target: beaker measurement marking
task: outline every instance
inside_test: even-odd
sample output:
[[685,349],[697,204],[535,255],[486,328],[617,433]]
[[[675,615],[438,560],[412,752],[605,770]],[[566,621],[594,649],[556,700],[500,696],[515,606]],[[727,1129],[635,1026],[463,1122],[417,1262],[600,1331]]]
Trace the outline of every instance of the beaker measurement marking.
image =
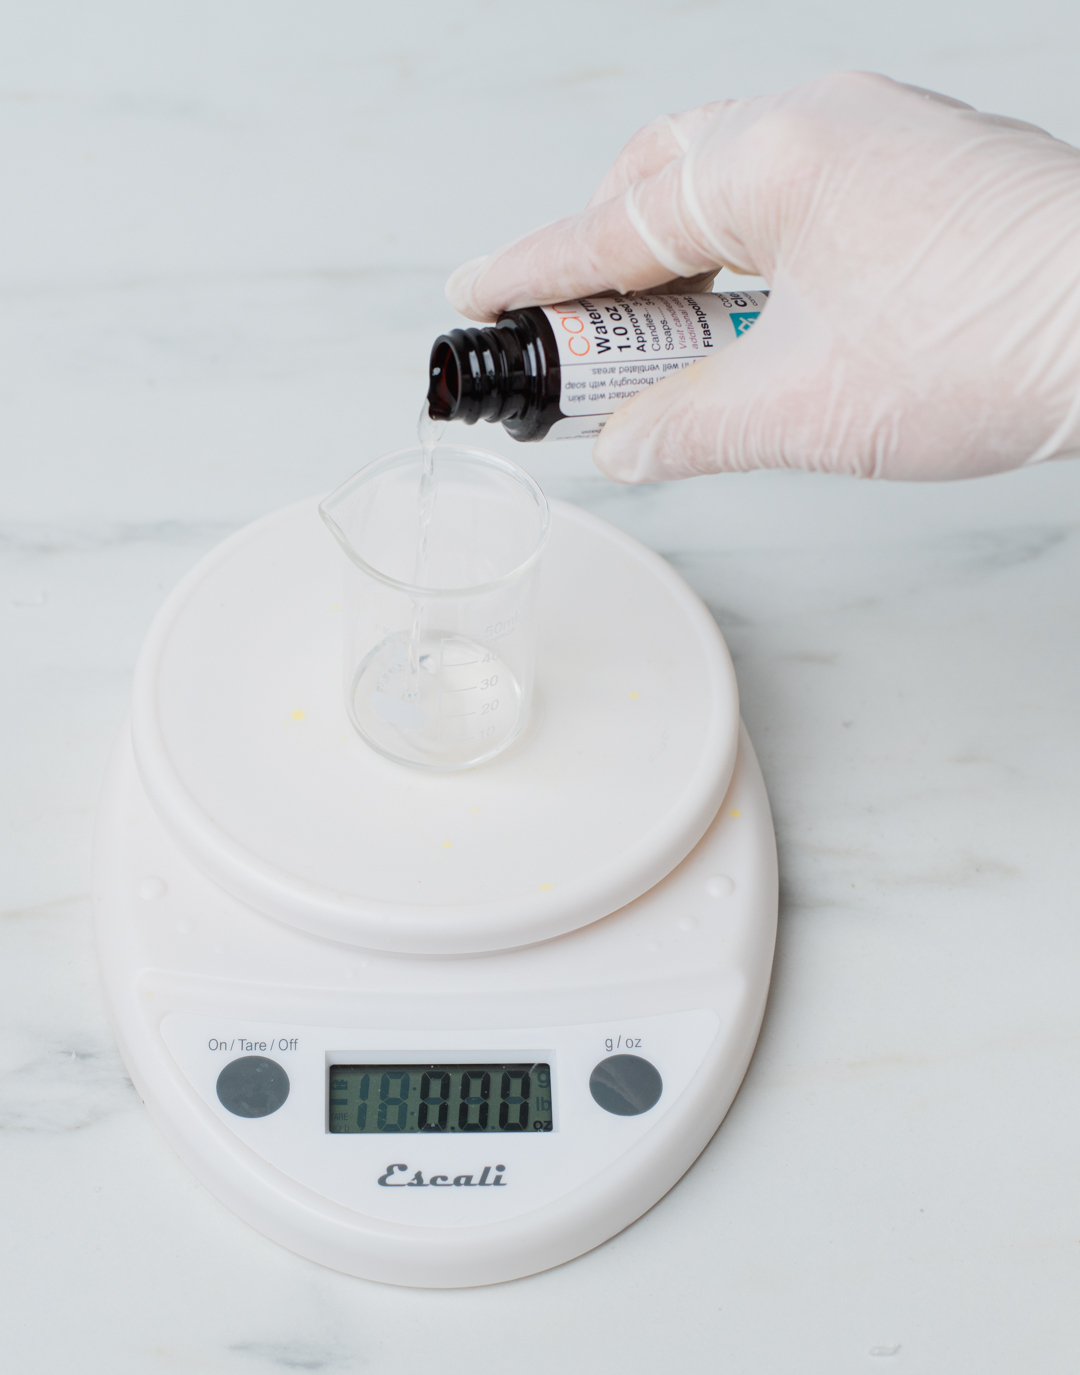
[[[480,741],[490,744],[513,732],[518,717],[519,689],[513,673],[500,656],[460,637],[431,630],[418,642],[411,642],[408,631],[392,631],[368,654],[358,670],[351,699],[355,723],[376,748],[401,736],[416,753],[439,761],[466,753]],[[361,686],[365,667],[370,674],[367,688]],[[469,658],[457,658],[463,650]]]

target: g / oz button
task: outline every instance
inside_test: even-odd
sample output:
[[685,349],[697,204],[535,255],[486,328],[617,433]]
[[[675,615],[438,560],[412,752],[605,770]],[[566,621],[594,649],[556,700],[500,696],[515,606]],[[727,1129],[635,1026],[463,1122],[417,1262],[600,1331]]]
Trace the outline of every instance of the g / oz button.
[[591,1073],[589,1086],[592,1096],[600,1107],[613,1114],[625,1116],[639,1115],[651,1109],[660,1098],[663,1090],[662,1078],[654,1066],[642,1057],[621,1054],[609,1057],[598,1064]]
[[273,1060],[260,1056],[245,1056],[232,1061],[223,1068],[218,1077],[216,1087],[218,1097],[223,1106],[233,1114],[247,1118],[258,1118],[271,1114],[280,1108],[289,1095],[290,1081],[284,1068]]

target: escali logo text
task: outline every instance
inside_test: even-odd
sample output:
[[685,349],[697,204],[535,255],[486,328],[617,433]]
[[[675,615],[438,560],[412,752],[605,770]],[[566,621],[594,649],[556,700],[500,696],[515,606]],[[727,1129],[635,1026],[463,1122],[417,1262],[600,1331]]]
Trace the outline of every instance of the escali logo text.
[[407,1173],[410,1167],[406,1164],[389,1164],[377,1182],[382,1187],[480,1187],[505,1186],[506,1182],[502,1175],[506,1167],[501,1164],[494,1166],[494,1177],[491,1165],[485,1165],[478,1179],[471,1174],[455,1176],[452,1180],[447,1175],[434,1174],[425,1180],[422,1171],[418,1169],[409,1180],[392,1178],[397,1174]]

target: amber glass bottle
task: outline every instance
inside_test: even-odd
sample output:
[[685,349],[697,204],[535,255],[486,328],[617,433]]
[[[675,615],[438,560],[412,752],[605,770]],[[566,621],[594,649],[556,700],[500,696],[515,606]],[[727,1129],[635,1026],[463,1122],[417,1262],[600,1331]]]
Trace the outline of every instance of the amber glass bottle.
[[523,308],[505,313],[492,327],[456,329],[437,338],[430,356],[428,406],[432,419],[500,422],[515,439],[529,442],[548,438],[594,437],[620,402],[698,359],[706,358],[747,331],[765,306],[768,292],[750,291],[686,296],[595,297],[552,306]]

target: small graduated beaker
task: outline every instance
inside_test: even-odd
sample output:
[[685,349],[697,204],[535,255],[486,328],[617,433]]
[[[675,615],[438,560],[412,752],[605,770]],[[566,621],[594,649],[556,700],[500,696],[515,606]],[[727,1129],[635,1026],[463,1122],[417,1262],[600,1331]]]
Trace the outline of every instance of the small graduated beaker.
[[434,770],[464,769],[494,757],[517,736],[527,720],[532,697],[538,576],[549,520],[547,501],[532,477],[507,459],[470,448],[441,445],[434,454],[434,481],[423,482],[424,450],[414,447],[373,460],[321,503],[320,513],[347,556],[343,602],[345,617],[343,653],[346,706],[353,726],[369,745],[392,760]]

